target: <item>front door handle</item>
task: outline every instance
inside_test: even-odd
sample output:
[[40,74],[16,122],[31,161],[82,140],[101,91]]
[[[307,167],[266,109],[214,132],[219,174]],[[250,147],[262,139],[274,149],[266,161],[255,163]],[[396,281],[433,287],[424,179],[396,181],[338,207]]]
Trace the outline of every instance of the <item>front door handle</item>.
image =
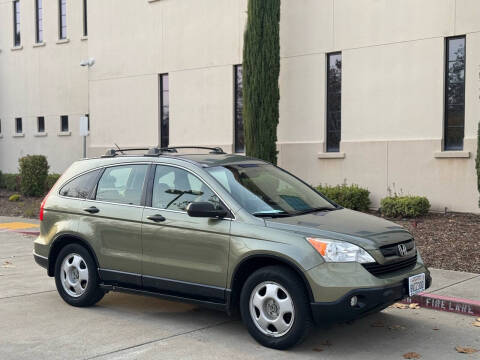
[[155,214],[155,215],[148,216],[147,219],[148,219],[155,222],[162,222],[166,220],[166,218],[159,214]]
[[84,211],[89,213],[92,214],[98,213],[100,211],[97,207],[93,206],[92,207],[84,209]]

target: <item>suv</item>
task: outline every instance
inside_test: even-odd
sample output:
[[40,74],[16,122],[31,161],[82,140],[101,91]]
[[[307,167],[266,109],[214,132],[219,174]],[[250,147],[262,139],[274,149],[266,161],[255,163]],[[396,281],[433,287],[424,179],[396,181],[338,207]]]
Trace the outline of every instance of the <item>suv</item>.
[[249,332],[260,343],[270,348],[287,349],[303,340],[314,323],[321,325],[349,321],[383,309],[395,302],[422,291],[430,286],[431,277],[418,252],[411,234],[400,226],[380,218],[342,208],[293,175],[269,163],[240,155],[228,155],[218,148],[209,148],[207,153],[182,154],[178,148],[155,148],[144,154],[125,155],[128,149],[111,150],[103,157],[75,162],[62,176],[40,205],[40,235],[34,242],[34,258],[55,280],[58,293],[69,305],[90,306],[96,303],[109,291],[125,291],[200,304],[231,313],[238,309]]

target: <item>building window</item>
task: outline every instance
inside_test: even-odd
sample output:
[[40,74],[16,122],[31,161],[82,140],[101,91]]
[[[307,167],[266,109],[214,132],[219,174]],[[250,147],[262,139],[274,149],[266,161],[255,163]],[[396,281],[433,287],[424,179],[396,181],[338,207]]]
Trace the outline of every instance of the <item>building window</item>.
[[88,22],[87,5],[87,0],[83,0],[83,36],[88,36]]
[[326,112],[327,110],[326,119],[327,124],[326,131],[326,152],[337,152],[340,150],[341,130],[341,87],[342,65],[342,56],[340,52],[327,54],[327,101]]
[[160,106],[160,147],[169,147],[169,78],[168,74],[161,74],[159,78]]
[[236,153],[241,153],[245,152],[244,132],[243,111],[243,70],[242,65],[236,65],[234,68],[234,80],[235,84],[234,93],[235,98],[234,109],[235,122],[234,133],[234,149]]
[[87,130],[90,131],[90,119],[89,114],[85,114],[85,117],[87,117]]
[[40,133],[44,133],[45,131],[45,118],[42,116],[38,117],[37,118],[37,132]]
[[22,118],[15,118],[15,131],[18,135],[19,134],[23,133]]
[[35,1],[36,9],[35,15],[36,17],[36,24],[35,22],[36,30],[36,43],[42,43],[43,41],[43,3],[42,5],[43,0],[37,0]]
[[2,123],[0,118],[0,136],[2,133]]
[[20,46],[21,44],[20,23],[20,5],[19,0],[15,0],[14,2],[13,0],[13,10],[14,38],[14,46]]
[[62,115],[61,118],[61,132],[68,132],[69,130],[69,119],[67,115]]
[[59,39],[66,39],[67,37],[66,13],[66,0],[59,0]]
[[445,86],[445,113],[444,136],[444,150],[463,150],[465,108],[465,36],[446,38],[446,53]]

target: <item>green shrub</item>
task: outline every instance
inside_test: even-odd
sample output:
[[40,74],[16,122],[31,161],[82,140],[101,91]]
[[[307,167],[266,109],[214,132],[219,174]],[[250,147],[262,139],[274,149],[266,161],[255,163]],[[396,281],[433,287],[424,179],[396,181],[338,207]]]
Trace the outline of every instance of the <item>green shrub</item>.
[[48,192],[54,186],[56,182],[60,177],[62,175],[58,174],[54,173],[55,174],[49,174],[47,177],[45,186],[46,190],[45,192]]
[[371,202],[369,197],[370,193],[367,189],[362,188],[357,185],[353,184],[353,185],[342,184],[342,185],[331,186],[327,185],[321,186],[323,185],[318,186],[317,190],[336,203],[342,206],[353,210],[364,211],[368,210]]
[[429,201],[426,197],[416,196],[390,196],[381,200],[381,213],[386,216],[394,218],[397,217],[416,217],[426,215],[430,209],[430,205]]
[[42,155],[28,155],[19,159],[20,179],[20,189],[23,195],[28,196],[40,196],[44,195],[49,166],[46,157]]
[[26,218],[36,218],[38,215],[38,208],[36,207],[30,207],[26,209],[25,208],[23,215]]
[[1,171],[0,172],[0,189],[4,188],[3,179],[3,175]]
[[11,202],[17,202],[21,200],[21,196],[18,194],[14,194],[10,196],[8,200]]
[[9,191],[20,191],[20,179],[18,174],[2,174],[2,188],[4,188],[8,190]]

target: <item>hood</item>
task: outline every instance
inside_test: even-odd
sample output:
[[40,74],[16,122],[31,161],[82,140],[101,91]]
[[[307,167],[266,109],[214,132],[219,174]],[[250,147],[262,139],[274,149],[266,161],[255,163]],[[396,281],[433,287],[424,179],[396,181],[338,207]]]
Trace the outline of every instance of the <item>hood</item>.
[[375,216],[362,213],[346,209],[331,211],[324,211],[303,215],[270,219],[266,220],[266,226],[277,229],[295,232],[306,236],[317,237],[347,241],[367,249],[377,249],[382,246],[411,239],[412,235],[403,227],[394,223]]

